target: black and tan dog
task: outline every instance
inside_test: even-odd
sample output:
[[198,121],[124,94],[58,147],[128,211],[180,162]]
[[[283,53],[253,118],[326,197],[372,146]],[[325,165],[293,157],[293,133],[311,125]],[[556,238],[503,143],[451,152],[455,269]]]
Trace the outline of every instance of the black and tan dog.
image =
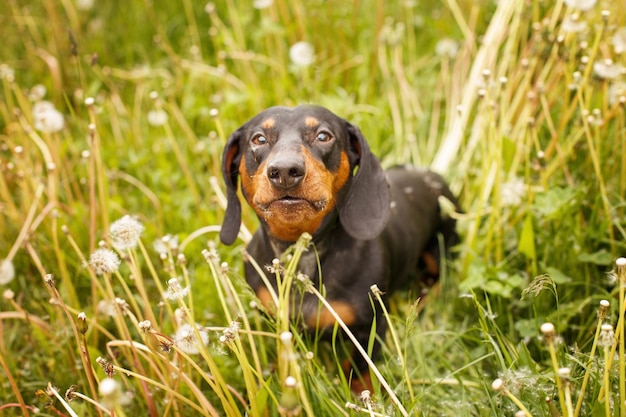
[[[368,291],[374,283],[385,293],[409,283],[437,277],[442,252],[457,241],[454,219],[442,215],[439,205],[439,195],[457,204],[442,177],[430,171],[411,167],[398,167],[383,171],[359,129],[323,107],[306,105],[293,108],[273,107],[262,112],[243,125],[229,137],[223,155],[223,172],[227,188],[227,209],[220,236],[223,243],[232,244],[237,237],[241,221],[241,205],[237,195],[239,177],[243,195],[260,219],[261,227],[254,235],[247,250],[259,265],[268,265],[277,258],[305,232],[312,235],[316,251],[305,252],[299,264],[300,271],[319,284],[319,265],[327,299],[363,346],[367,346],[373,320],[377,320],[377,333],[381,336],[386,332],[386,324],[381,312],[374,312]],[[330,330],[335,324],[334,318],[312,294],[304,294],[298,304],[305,325]],[[258,273],[250,263],[245,263],[246,278],[262,303],[271,311],[272,300]],[[350,365],[362,375],[361,383],[354,377],[353,390],[370,386],[366,362],[356,353]],[[438,235],[446,242],[441,245]],[[373,354],[379,349],[376,342]]]

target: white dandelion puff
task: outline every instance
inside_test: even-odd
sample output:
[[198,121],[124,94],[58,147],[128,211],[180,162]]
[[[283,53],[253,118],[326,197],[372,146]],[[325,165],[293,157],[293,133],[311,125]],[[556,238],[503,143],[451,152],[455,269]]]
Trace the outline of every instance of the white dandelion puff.
[[15,277],[15,271],[14,266],[11,260],[5,259],[0,262],[0,285],[5,285],[12,281]]
[[566,16],[562,23],[561,27],[564,32],[569,33],[579,33],[584,31],[587,27],[587,21],[581,20],[578,14],[574,14],[569,16]]
[[615,53],[620,54],[626,52],[626,27],[622,27],[617,29],[612,38],[612,43]]
[[623,67],[621,65],[614,63],[611,59],[595,62],[593,66],[594,74],[598,77],[602,79],[607,79],[612,80],[618,78],[622,72]]
[[454,40],[449,38],[443,38],[438,41],[435,47],[435,53],[439,56],[447,57],[452,58],[456,57],[457,53],[458,53],[459,47],[458,43]]
[[168,115],[164,110],[160,109],[156,110],[152,110],[148,112],[147,117],[148,123],[152,126],[161,126],[165,125],[168,121],[169,116]]
[[100,300],[97,305],[96,309],[99,315],[107,317],[114,317],[117,315],[117,311],[115,302],[108,300]]
[[154,242],[153,246],[155,250],[159,255],[168,254],[177,251],[179,243],[178,240],[178,236],[168,234],[158,239]]
[[264,9],[268,8],[273,4],[273,0],[253,0],[253,7],[257,9]]
[[133,249],[138,245],[141,234],[144,230],[144,226],[137,220],[129,215],[125,215],[125,216],[111,224],[109,230],[109,235],[111,238],[113,246],[119,250]]
[[40,101],[34,104],[32,111],[35,129],[45,133],[54,133],[60,131],[64,126],[64,115],[56,109],[53,103],[43,100],[45,101]]
[[503,184],[502,183],[500,194],[500,202],[502,206],[507,206],[512,207],[520,205],[524,198],[526,193],[526,185],[522,179],[517,178]]
[[[189,354],[196,354],[200,353],[199,346],[200,348],[200,343],[205,346],[207,346],[209,342],[209,336],[207,331],[196,323],[197,332],[190,324],[183,324],[178,329],[174,337],[174,343],[182,352]],[[197,335],[201,336],[199,341]]]
[[289,56],[293,64],[297,66],[303,67],[307,67],[311,65],[314,61],[314,50],[313,46],[309,43],[304,41],[300,41],[291,46],[289,52]]
[[590,10],[590,9],[594,7],[597,2],[597,0],[565,0],[565,4],[570,7],[577,10],[584,11]]
[[172,278],[167,282],[168,288],[164,291],[163,296],[166,299],[174,301],[174,300],[181,299],[187,296],[190,290],[189,287],[182,287],[182,286],[178,278]]
[[109,274],[113,273],[117,271],[119,267],[121,262],[117,254],[113,251],[109,249],[104,248],[100,248],[95,250],[90,256],[87,266],[91,268],[97,275]]

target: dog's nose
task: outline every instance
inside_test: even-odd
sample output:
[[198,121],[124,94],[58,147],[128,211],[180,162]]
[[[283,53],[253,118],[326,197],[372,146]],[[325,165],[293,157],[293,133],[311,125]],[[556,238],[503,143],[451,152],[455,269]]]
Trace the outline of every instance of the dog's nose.
[[285,191],[292,189],[299,185],[305,176],[306,170],[304,160],[294,157],[284,158],[275,160],[269,163],[267,167],[267,175],[272,185],[276,188]]

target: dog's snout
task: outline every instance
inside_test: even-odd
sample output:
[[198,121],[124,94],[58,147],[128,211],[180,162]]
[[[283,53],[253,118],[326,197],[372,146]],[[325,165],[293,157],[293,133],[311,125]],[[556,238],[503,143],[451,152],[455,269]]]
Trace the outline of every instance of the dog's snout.
[[269,163],[267,167],[267,175],[271,183],[275,188],[286,191],[296,187],[301,183],[306,173],[305,161],[303,159],[293,156],[291,157],[277,159]]

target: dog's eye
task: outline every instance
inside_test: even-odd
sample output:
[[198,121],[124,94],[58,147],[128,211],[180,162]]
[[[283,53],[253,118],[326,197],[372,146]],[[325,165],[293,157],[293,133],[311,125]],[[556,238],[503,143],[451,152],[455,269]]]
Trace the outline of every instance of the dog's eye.
[[332,137],[331,136],[329,133],[325,132],[319,132],[316,137],[316,140],[322,142],[326,142],[330,141]]
[[252,143],[256,145],[264,145],[268,143],[268,141],[266,137],[260,134],[255,136],[252,139]]

